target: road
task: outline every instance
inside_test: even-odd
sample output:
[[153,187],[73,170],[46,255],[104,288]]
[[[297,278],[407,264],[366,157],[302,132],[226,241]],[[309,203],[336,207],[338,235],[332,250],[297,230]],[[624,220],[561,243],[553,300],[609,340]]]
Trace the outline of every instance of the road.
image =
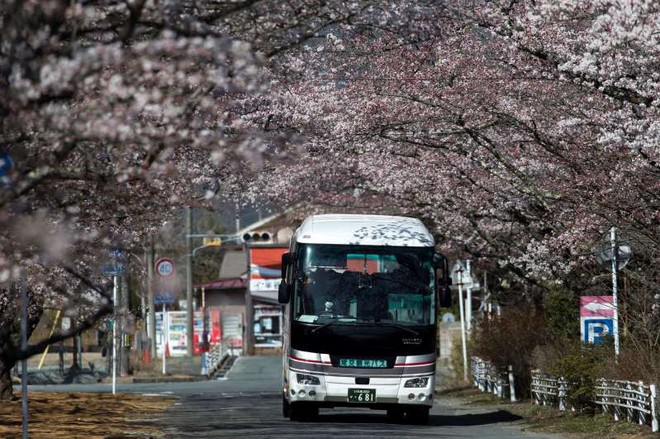
[[[492,439],[516,438],[555,439],[562,437],[557,435],[539,434],[524,431],[525,427],[516,417],[507,412],[486,407],[464,406],[460,400],[452,398],[439,398],[432,410],[428,426],[398,424],[389,422],[383,412],[357,408],[322,409],[317,419],[307,422],[293,422],[281,416],[281,357],[277,356],[240,357],[223,380],[177,383],[143,384],[122,384],[117,387],[119,392],[175,395],[180,399],[160,419],[153,421],[165,430],[167,438],[177,439],[182,438],[292,438],[373,438],[377,437],[416,438],[469,438]],[[30,386],[35,390],[109,392],[110,385]]]

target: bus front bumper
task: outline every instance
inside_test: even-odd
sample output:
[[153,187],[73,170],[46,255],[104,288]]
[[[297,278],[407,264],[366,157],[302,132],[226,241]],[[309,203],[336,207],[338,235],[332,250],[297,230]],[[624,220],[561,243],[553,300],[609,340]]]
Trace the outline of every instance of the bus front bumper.
[[[344,406],[362,406],[374,408],[386,408],[390,406],[401,405],[433,406],[433,392],[435,381],[435,375],[394,378],[371,378],[367,380],[363,378],[320,375],[290,371],[288,378],[288,385],[285,389],[288,401],[292,403],[296,402],[315,403],[325,407]],[[368,384],[356,384],[364,381],[368,381]]]

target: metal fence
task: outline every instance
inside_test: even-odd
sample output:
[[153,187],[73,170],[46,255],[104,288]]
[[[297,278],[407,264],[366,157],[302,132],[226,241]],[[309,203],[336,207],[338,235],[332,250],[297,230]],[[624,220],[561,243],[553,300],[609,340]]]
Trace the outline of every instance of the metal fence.
[[212,345],[208,353],[207,362],[208,360],[207,375],[212,376],[219,368],[223,362],[229,355],[228,344],[224,342],[220,342]]
[[516,402],[515,386],[514,377],[512,371],[512,367],[504,368],[498,367],[493,364],[478,357],[471,357],[471,368],[474,385],[479,388],[482,392],[487,392],[492,393],[501,398],[510,398],[511,402]]
[[560,410],[564,411],[567,407],[568,384],[566,380],[548,375],[536,370],[532,372],[531,392],[532,400],[535,404],[547,406],[558,406]]
[[[646,385],[641,382],[636,382],[615,380],[597,379],[594,388],[594,402],[604,413],[613,415],[615,422],[624,419],[630,422],[637,422],[641,425],[646,424],[650,425],[653,432],[659,432],[658,417],[658,403],[657,388],[655,384]],[[566,380],[542,373],[538,371],[532,371],[531,393],[533,402],[540,405],[558,406],[560,410],[565,410],[569,407],[567,399],[570,389],[570,385]]]
[[656,384],[646,385],[642,382],[636,382],[613,380],[600,379],[596,381],[595,391],[596,389],[595,401],[602,409],[604,413],[612,414],[616,421],[624,419],[630,422],[637,422],[641,425],[646,424],[650,424],[653,432],[659,432],[658,417],[658,405],[657,389]]

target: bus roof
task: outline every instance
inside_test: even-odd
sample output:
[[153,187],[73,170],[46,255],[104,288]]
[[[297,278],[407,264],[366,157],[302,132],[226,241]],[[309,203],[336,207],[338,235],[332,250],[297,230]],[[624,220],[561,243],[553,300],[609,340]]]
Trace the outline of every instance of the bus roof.
[[352,245],[394,246],[425,247],[434,247],[434,238],[421,221],[415,218],[396,216],[345,214],[325,214],[323,215],[314,215],[307,218],[297,230],[294,238],[300,243]]

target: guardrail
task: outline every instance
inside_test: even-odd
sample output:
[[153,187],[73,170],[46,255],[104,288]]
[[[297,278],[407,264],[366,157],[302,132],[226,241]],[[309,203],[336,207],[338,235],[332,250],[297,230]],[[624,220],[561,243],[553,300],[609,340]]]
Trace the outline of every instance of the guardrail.
[[641,425],[646,424],[650,424],[653,432],[659,432],[658,417],[658,399],[656,384],[646,385],[642,382],[638,382],[598,379],[595,387],[596,393],[595,398],[595,402],[600,405],[604,413],[612,414],[616,422],[624,418],[630,422],[637,422]]
[[512,370],[512,365],[507,368],[502,368],[498,367],[493,364],[478,357],[471,357],[471,367],[474,385],[484,392],[492,393],[501,398],[509,397],[512,402],[516,402],[515,385],[514,376]]
[[568,384],[566,380],[542,373],[537,370],[532,371],[531,393],[533,402],[538,405],[551,406],[558,406],[560,411],[564,411],[567,407]]
[[[597,379],[594,388],[595,392],[594,401],[604,413],[613,415],[615,422],[624,419],[630,422],[637,422],[641,425],[650,424],[653,432],[659,432],[657,387],[655,384],[645,385],[641,382],[636,382],[615,380]],[[567,398],[569,391],[569,384],[566,380],[542,373],[538,371],[532,371],[532,379],[531,392],[533,402],[540,405],[558,406],[561,411],[568,409]]]
[[212,345],[209,350],[207,357],[208,365],[206,373],[207,376],[212,376],[219,368],[225,359],[229,356],[229,352],[227,344],[224,341],[219,343]]

